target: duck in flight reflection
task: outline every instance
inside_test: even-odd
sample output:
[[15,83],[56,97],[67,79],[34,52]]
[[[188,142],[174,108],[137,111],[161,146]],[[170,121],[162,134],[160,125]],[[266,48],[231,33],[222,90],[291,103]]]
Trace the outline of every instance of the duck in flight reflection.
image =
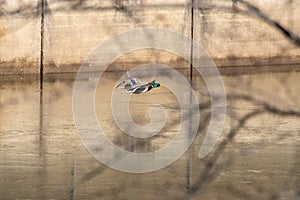
[[119,88],[125,89],[125,91],[130,93],[137,94],[141,94],[149,91],[153,89],[153,88],[157,88],[161,86],[162,85],[154,80],[150,82],[146,83],[141,82],[139,79],[133,77],[128,73],[130,72],[126,72],[126,76],[128,77],[128,80],[124,80],[121,82],[116,86],[116,89]]

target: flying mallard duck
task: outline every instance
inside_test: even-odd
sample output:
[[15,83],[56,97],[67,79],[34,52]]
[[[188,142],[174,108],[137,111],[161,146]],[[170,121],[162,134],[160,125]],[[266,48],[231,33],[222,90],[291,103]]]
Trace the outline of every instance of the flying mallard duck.
[[154,80],[150,82],[146,83],[141,82],[139,79],[131,77],[131,75],[127,72],[126,71],[126,75],[129,79],[128,81],[124,80],[117,85],[116,88],[122,88],[126,90],[126,92],[129,92],[135,94],[141,94],[150,91],[151,89],[160,87],[161,85],[162,84],[158,83]]

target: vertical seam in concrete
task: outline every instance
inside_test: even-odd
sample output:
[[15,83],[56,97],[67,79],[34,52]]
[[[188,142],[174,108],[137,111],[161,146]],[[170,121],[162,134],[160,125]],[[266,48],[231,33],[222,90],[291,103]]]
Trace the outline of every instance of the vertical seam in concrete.
[[[43,52],[44,46],[43,42],[44,32],[44,0],[41,0],[39,9],[41,10],[41,28],[40,32],[41,36],[40,47],[40,70],[39,74],[40,84],[39,103],[39,154],[42,160],[43,170],[44,173],[46,169],[45,144],[43,143],[45,142],[43,136]],[[45,175],[42,181],[44,185],[45,182]],[[45,194],[44,192],[43,192],[42,193],[43,198]]]
[[40,0],[41,2],[41,28],[40,33],[41,33],[40,50],[40,88],[42,91],[43,87],[43,75],[44,59],[44,8],[45,4],[44,0]]
[[190,82],[192,82],[193,72],[193,48],[194,32],[194,0],[191,0],[191,39],[190,54],[190,75],[189,79],[190,77]]
[[[192,178],[192,166],[193,150],[191,145],[190,148],[188,151],[188,156],[186,166],[186,188],[187,194],[185,198],[187,200],[191,199],[190,193]],[[192,80],[193,72],[192,74],[193,68],[193,50],[194,28],[194,0],[191,0],[191,33],[190,59],[190,72],[189,76],[190,80],[190,84],[192,84]],[[191,123],[191,119],[192,115],[191,110],[189,110],[189,133],[190,135],[192,125]],[[191,103],[192,96],[192,86],[190,86],[190,94],[189,99],[191,105],[192,101]]]

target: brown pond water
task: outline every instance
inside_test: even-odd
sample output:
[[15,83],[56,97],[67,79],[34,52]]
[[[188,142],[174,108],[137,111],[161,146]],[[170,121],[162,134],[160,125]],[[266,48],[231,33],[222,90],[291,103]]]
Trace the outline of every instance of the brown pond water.
[[[1,80],[0,88],[0,199],[136,199],[275,199],[300,199],[300,75],[299,68],[294,69],[287,72],[267,72],[250,69],[237,74],[229,73],[222,75],[227,95],[227,115],[223,131],[213,151],[206,157],[200,160],[197,156],[209,123],[210,112],[205,85],[200,77],[196,76],[193,80],[193,85],[199,98],[201,118],[196,139],[188,151],[171,165],[158,171],[142,174],[130,174],[111,169],[97,161],[84,147],[76,130],[72,109],[72,93],[74,76],[69,76],[48,78],[43,84],[43,91],[40,92],[39,80]],[[110,95],[121,73],[106,72],[96,95],[96,105],[97,115],[102,117],[100,121],[107,133],[107,137],[115,144],[128,151],[145,152],[159,149],[172,139],[176,131],[176,123],[178,119],[177,101],[167,88],[155,89],[146,94],[131,97],[130,109],[133,120],[142,125],[149,123],[148,109],[151,104],[174,105],[166,109],[167,117],[166,128],[158,135],[150,139],[135,139],[122,133],[113,122],[110,107]]]

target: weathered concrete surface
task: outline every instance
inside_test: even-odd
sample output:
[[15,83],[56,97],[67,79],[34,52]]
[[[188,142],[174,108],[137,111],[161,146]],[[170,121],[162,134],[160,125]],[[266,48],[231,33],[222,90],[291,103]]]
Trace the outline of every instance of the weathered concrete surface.
[[[78,68],[83,61],[94,48],[109,38],[116,34],[131,30],[135,28],[148,27],[155,27],[166,28],[181,32],[189,35],[191,25],[189,21],[190,17],[186,14],[187,4],[185,0],[177,0],[167,4],[163,1],[157,1],[154,5],[149,1],[133,1],[129,3],[117,4],[118,9],[113,8],[116,1],[98,1],[100,9],[90,9],[86,8],[93,5],[96,1],[88,1],[83,5],[81,10],[72,10],[68,12],[63,11],[56,11],[57,1],[51,0],[48,4],[51,15],[46,15],[45,42],[45,73],[77,71]],[[117,63],[109,69],[111,70],[128,68],[128,64],[134,63],[134,64],[146,62],[169,62],[177,56],[172,56],[151,51],[142,51],[128,54],[119,58]],[[66,7],[71,5],[66,2]],[[161,6],[156,8],[155,4]]]
[[[191,33],[191,5],[185,0],[164,1],[158,0],[154,2],[149,0],[124,0],[116,1],[112,0],[64,1],[49,0],[45,1],[44,11],[45,15],[44,22],[44,37],[41,39],[41,1],[22,2],[17,0],[2,5],[1,9],[7,11],[0,17],[0,68],[1,74],[14,74],[39,73],[40,53],[41,41],[44,46],[44,55],[43,60],[45,73],[75,72],[83,61],[96,46],[118,33],[143,27],[159,27],[178,31],[189,37]],[[199,42],[214,60],[218,66],[236,66],[270,64],[293,64],[300,63],[300,48],[297,47],[272,26],[254,16],[241,12],[244,8],[239,4],[235,4],[233,0],[206,0],[202,1],[195,1],[193,24],[194,39]],[[271,18],[296,34],[300,36],[300,24],[298,23],[300,15],[300,5],[296,0],[286,1],[256,0],[250,2],[257,6]],[[152,62],[158,62],[181,68],[187,67],[187,63],[177,56],[161,51],[142,51],[125,55],[112,65],[109,70],[127,69],[137,64]]]
[[[41,28],[40,20],[40,16],[38,12],[39,5],[39,0],[34,0],[28,1],[22,3],[18,1],[1,1],[0,8],[0,74],[20,74],[39,73],[40,64]],[[29,10],[25,12],[22,11],[22,7],[25,7]]]
[[[205,0],[198,4],[194,17],[196,22],[194,25],[195,40],[203,45],[204,49],[211,55],[219,66],[232,66],[249,65],[272,64],[286,64],[284,63],[294,64],[300,62],[300,48],[293,43],[282,34],[279,30],[253,15],[249,15],[239,12],[238,9],[229,11],[230,8],[241,7],[240,4],[236,4],[232,1]],[[300,6],[298,1],[288,1],[256,0],[249,2],[260,9],[273,20],[279,23],[295,34],[300,35]],[[206,3],[208,5],[217,5],[213,9],[205,8]]]

